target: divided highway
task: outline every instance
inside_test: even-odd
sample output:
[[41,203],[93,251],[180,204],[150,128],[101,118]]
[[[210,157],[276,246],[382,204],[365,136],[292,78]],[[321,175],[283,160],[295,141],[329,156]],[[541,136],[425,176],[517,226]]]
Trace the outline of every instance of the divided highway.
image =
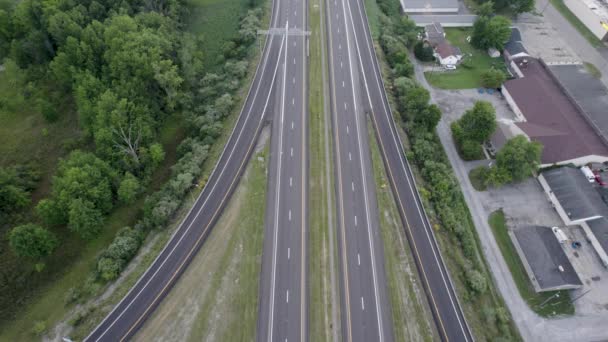
[[386,96],[377,59],[368,25],[367,18],[362,0],[345,0],[347,14],[354,27],[354,42],[358,66],[363,77],[360,84],[366,102],[365,109],[370,115],[374,124],[377,138],[405,231],[413,253],[441,339],[445,341],[473,341],[473,337],[469,329],[435,239],[433,229],[429,222],[418,193],[413,176],[401,143]]
[[386,291],[383,248],[379,228],[378,212],[375,191],[375,184],[371,168],[371,156],[368,143],[368,132],[365,113],[361,105],[360,78],[356,57],[351,20],[347,15],[346,0],[326,0],[326,18],[327,22],[332,124],[334,140],[338,227],[338,237],[341,266],[342,335],[345,341],[393,341],[392,322]]
[[308,167],[307,124],[308,120],[307,101],[307,60],[306,56],[307,0],[289,0],[278,2],[278,21],[270,32],[281,37],[285,42],[283,51],[279,58],[280,70],[273,96],[275,102],[272,128],[265,228],[265,235],[258,312],[257,341],[307,341],[307,217]]
[[[271,97],[270,90],[274,87],[279,69],[279,58],[286,48],[283,37],[271,35],[266,41],[260,62],[246,100],[234,129],[207,183],[192,208],[160,254],[123,299],[105,319],[86,337],[85,341],[93,342],[102,341],[123,341],[129,339],[143,323],[175,283],[206,239],[228,201],[240,178],[250,157],[263,124],[265,114],[268,110]],[[279,22],[279,12],[276,7],[283,2],[274,0],[270,27],[276,27]]]

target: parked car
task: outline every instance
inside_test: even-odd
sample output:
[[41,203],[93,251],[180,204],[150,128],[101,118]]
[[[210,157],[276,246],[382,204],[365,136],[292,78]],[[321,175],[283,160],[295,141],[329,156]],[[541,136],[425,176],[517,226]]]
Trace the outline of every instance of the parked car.
[[447,65],[442,66],[447,70],[456,70],[456,66],[454,65],[449,64]]

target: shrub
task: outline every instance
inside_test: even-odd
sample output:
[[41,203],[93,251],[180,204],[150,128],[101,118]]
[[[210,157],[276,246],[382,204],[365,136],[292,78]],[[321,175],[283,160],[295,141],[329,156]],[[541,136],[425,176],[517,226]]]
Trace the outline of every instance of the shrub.
[[471,269],[465,272],[466,276],[467,284],[472,292],[479,295],[484,293],[487,289],[487,285],[485,277],[478,271],[474,269]]
[[414,47],[414,53],[417,59],[424,62],[429,62],[434,60],[433,52],[434,54],[433,48],[426,44],[422,41],[418,41]]

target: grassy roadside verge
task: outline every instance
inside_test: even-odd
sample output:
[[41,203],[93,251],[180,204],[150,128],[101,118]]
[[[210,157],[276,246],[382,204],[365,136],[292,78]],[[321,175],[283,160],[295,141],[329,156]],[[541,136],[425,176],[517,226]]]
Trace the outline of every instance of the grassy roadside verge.
[[227,341],[244,341],[254,339],[257,319],[258,291],[264,228],[264,215],[266,202],[260,199],[265,198],[268,157],[268,143],[263,151],[255,154],[227,207],[205,244],[198,253],[191,264],[172,290],[134,338],[135,341],[165,340],[186,341],[216,340]]
[[433,321],[431,312],[418,276],[411,252],[404,232],[401,225],[401,221],[383,163],[371,121],[368,119],[368,130],[374,177],[376,185],[380,225],[384,249],[384,257],[389,293],[389,298],[391,306],[395,341],[431,341],[440,339],[435,328],[428,323]]
[[310,41],[309,75],[309,154],[309,212],[314,214],[309,216],[309,261],[308,265],[309,277],[309,336],[311,341],[331,341],[340,328],[339,322],[334,322],[333,311],[340,309],[333,306],[337,299],[333,298],[331,277],[332,267],[335,272],[335,266],[331,261],[336,259],[330,256],[331,251],[337,251],[329,245],[335,243],[329,234],[335,234],[330,228],[329,220],[331,216],[329,212],[333,206],[333,190],[331,175],[327,177],[327,160],[331,160],[331,149],[327,149],[326,130],[330,131],[325,118],[325,109],[324,72],[326,65],[326,58],[322,44],[325,44],[324,16],[325,4],[324,0],[310,0],[309,5],[309,25],[311,30]]
[[563,15],[565,19],[569,21],[572,26],[594,47],[597,48],[602,46],[601,42],[578,18],[565,4],[562,0],[549,0],[552,5]]
[[571,303],[568,291],[556,291],[537,293],[533,289],[523,265],[513,245],[508,233],[508,229],[503,210],[498,210],[490,214],[488,221],[499,247],[522,297],[528,304],[531,309],[541,316],[546,317],[557,315],[570,315],[574,314],[574,307]]

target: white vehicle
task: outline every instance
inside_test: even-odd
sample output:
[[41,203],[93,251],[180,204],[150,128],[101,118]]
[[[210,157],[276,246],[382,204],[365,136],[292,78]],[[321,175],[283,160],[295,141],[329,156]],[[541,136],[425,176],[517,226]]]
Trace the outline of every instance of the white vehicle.
[[563,244],[567,242],[568,240],[568,238],[564,231],[557,227],[552,227],[552,230],[554,234],[560,243]]
[[596,178],[594,173],[593,173],[589,167],[585,166],[584,166],[580,168],[581,172],[583,173],[590,183],[591,183],[595,182]]
[[444,65],[444,68],[447,70],[456,70],[456,66],[451,64],[446,64],[448,65]]

